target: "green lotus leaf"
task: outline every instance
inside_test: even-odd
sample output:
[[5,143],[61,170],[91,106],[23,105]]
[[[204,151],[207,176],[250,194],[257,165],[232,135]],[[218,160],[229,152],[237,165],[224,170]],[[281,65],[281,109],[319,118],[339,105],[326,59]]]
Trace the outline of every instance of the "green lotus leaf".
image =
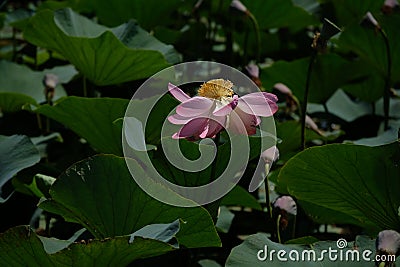
[[180,60],[173,47],[162,43],[141,28],[133,21],[121,25],[111,29],[98,24],[76,13],[67,7],[56,11],[44,10],[39,12],[30,19],[24,30],[24,36],[26,40],[38,46],[56,51],[62,55],[70,62],[86,77],[97,85],[108,85],[146,78]]
[[[184,208],[168,205],[158,201],[143,191],[132,177],[126,165],[125,159],[111,155],[98,155],[77,163],[72,166],[55,181],[50,189],[51,198],[41,201],[39,207],[47,211],[61,215],[68,221],[80,223],[97,238],[104,238],[130,234],[147,225],[170,222],[178,219],[182,219],[181,229],[176,237],[180,245],[188,247],[219,246],[220,241],[211,218],[205,209],[201,207]],[[159,184],[153,182],[152,189],[154,194],[163,194],[166,189]],[[179,198],[181,202],[189,201],[182,198],[171,190],[167,197]],[[142,177],[147,181],[145,172],[141,168],[139,164],[132,162],[141,173]]]
[[400,188],[400,150],[398,142],[386,145],[373,147],[349,144],[335,144],[309,148],[290,159],[280,171],[278,180],[286,184],[289,193],[297,199],[309,203],[303,207],[309,215],[327,218],[327,208],[330,212],[330,223],[349,223],[350,218],[356,224],[373,233],[385,229],[400,229],[400,218],[397,213],[400,203],[398,188]]
[[137,237],[131,242],[129,242],[130,236],[122,236],[100,240],[96,239],[86,243],[73,243],[69,241],[43,237],[39,236],[28,226],[18,226],[8,230],[4,233],[0,234],[0,257],[2,260],[2,265],[13,267],[26,266],[41,266],[41,267],[64,266],[126,266],[136,260],[160,255],[175,249],[170,245],[161,241],[147,238]]
[[34,71],[26,66],[3,60],[0,60],[0,109],[4,112],[13,112],[21,110],[23,105],[28,104],[36,105],[45,101],[46,100],[44,90],[43,79],[45,75],[50,73],[56,75],[59,80],[59,84],[56,86],[53,100],[56,100],[67,95],[62,85],[64,83],[68,83],[77,73],[74,67],[70,65],[54,67],[53,69],[47,69],[43,71]]
[[1,196],[1,188],[16,174],[20,171],[37,163],[40,161],[40,155],[38,150],[27,136],[19,135],[13,135],[11,136],[0,136],[0,203],[5,202],[5,201]]
[[46,104],[39,107],[35,112],[44,115],[61,123],[72,130],[80,136],[88,141],[89,144],[98,151],[104,153],[110,153],[118,155],[123,155],[121,143],[122,135],[121,128],[113,124],[113,122],[124,115],[129,100],[113,98],[87,98],[71,96],[61,99],[52,106]]
[[[375,249],[375,238],[362,235],[357,236],[354,241],[341,240],[341,244],[336,241],[319,241],[309,245],[287,244],[276,243],[270,240],[264,232],[248,236],[242,244],[233,248],[228,258],[225,266],[230,267],[239,266],[237,267],[264,266],[281,267],[285,266],[306,267],[322,266],[331,267],[337,267],[342,266],[347,267],[362,267],[374,265]],[[328,251],[335,251],[329,254]]]

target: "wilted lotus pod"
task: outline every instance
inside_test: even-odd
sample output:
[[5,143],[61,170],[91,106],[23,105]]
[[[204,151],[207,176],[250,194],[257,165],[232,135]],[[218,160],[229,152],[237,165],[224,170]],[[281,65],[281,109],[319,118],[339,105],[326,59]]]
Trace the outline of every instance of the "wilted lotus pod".
[[297,207],[296,203],[291,196],[282,196],[280,197],[279,197],[275,200],[273,205],[275,208],[279,208],[279,209],[288,213],[296,216],[297,214]]
[[241,1],[237,0],[232,0],[231,4],[229,5],[233,8],[237,10],[246,14],[249,12],[247,8]]
[[326,49],[328,40],[335,35],[341,31],[342,30],[338,27],[332,22],[325,18],[324,17],[323,25],[320,33],[316,33],[313,40],[312,47],[314,49],[320,52],[324,52]]
[[325,18],[324,19],[323,24],[320,35],[321,38],[327,41],[328,40],[332,37],[342,31],[341,30],[339,27],[329,20]]
[[[391,230],[384,230],[380,232],[379,232],[378,236],[376,240],[376,245],[377,255],[386,255],[385,259],[389,259],[387,255],[392,255],[395,261],[395,257],[399,255],[400,245],[400,235],[397,231]],[[391,266],[391,267],[395,266],[394,261],[390,261],[388,260],[385,262],[376,262],[376,266],[384,266],[388,267]]]
[[397,0],[386,0],[383,5],[381,9],[384,14],[391,14],[395,8],[399,6],[399,4]]

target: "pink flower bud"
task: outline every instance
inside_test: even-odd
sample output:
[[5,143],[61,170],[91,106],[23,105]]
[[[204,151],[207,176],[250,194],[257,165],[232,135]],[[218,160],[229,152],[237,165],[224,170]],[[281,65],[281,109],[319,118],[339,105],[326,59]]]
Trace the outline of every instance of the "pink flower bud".
[[281,83],[276,83],[273,87],[282,93],[286,95],[287,95],[291,96],[292,94],[292,93],[291,89],[286,86],[285,84]]
[[261,88],[262,84],[261,80],[259,78],[259,69],[257,65],[252,63],[249,63],[245,68],[252,81],[260,88]]
[[319,131],[319,129],[316,123],[307,115],[306,114],[305,122],[307,127],[308,127],[313,130],[317,132]]
[[202,4],[204,0],[199,0],[195,3],[194,8],[194,9],[198,9]]
[[384,2],[384,6],[391,8],[394,8],[399,5],[398,1],[396,0],[387,0]]
[[399,4],[397,0],[386,0],[383,5],[381,9],[381,11],[385,14],[390,14],[394,11],[392,10],[396,8],[400,5]]
[[297,215],[297,207],[296,203],[291,196],[282,196],[278,198],[277,198],[274,203],[274,207],[279,208],[282,210],[286,211],[288,213],[293,215]]
[[392,255],[396,255],[397,253],[400,248],[400,234],[397,232],[393,230],[384,230],[380,232],[379,233],[376,242],[376,247],[378,251],[382,252],[386,252]]
[[48,88],[52,88],[54,89],[57,85],[59,81],[58,76],[54,74],[50,73],[46,73],[43,79],[43,84]]
[[232,0],[232,1],[230,5],[232,7],[244,13],[248,13],[246,12],[248,11],[245,5],[238,0]]
[[53,74],[49,73],[44,76],[43,81],[42,80],[44,87],[45,85],[44,94],[46,99],[49,103],[51,102],[53,98],[55,93],[55,89],[59,81],[57,76]]
[[279,151],[277,147],[275,146],[273,146],[262,152],[261,157],[264,161],[266,164],[270,164],[276,161],[279,157]]
[[370,24],[376,28],[380,28],[380,26],[376,19],[374,17],[371,12],[367,12],[364,18],[364,22],[365,21]]
[[259,78],[259,69],[257,65],[252,63],[251,63],[249,64],[245,67],[245,68],[251,77],[255,78]]

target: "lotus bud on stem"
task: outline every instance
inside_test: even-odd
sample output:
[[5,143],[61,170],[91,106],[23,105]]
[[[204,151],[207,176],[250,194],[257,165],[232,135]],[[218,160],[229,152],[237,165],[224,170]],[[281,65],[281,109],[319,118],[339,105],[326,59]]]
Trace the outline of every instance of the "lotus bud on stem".
[[387,63],[385,79],[384,91],[383,98],[384,120],[384,130],[389,130],[389,110],[390,106],[391,84],[391,73],[392,63],[390,46],[388,37],[386,33],[371,12],[367,12],[362,21],[361,20],[361,25],[367,27],[372,28],[376,31],[378,31],[383,38],[386,50]]
[[250,63],[244,67],[253,82],[260,88],[262,87],[262,83],[259,77],[259,68],[256,64],[252,63]]
[[[399,257],[400,243],[400,235],[397,231],[391,230],[384,230],[378,233],[375,244],[376,246],[376,254],[381,256],[385,255],[384,259],[388,259],[385,261],[377,261],[375,266],[384,267],[394,267],[395,265],[395,260],[398,255]],[[393,260],[389,260],[391,259],[391,256]]]
[[59,81],[57,75],[50,73],[46,73],[42,81],[44,86],[45,86],[44,92],[47,103],[50,104],[52,103],[52,99],[54,98],[55,89]]
[[236,10],[245,14],[251,21],[253,25],[254,31],[256,36],[257,48],[256,56],[257,62],[260,62],[260,56],[261,44],[260,31],[257,19],[255,17],[247,8],[241,1],[237,0],[232,0],[230,7]]
[[382,12],[387,15],[392,14],[395,9],[399,7],[399,4],[397,0],[386,0],[383,5],[381,9]]
[[[59,82],[58,76],[54,74],[50,73],[46,73],[42,81],[43,84],[45,88],[44,93],[47,104],[52,105],[56,87]],[[46,117],[46,133],[50,132],[50,121],[48,117]],[[39,113],[38,115],[38,123],[39,129],[43,129]]]
[[329,39],[341,31],[342,30],[329,20],[325,18],[323,22],[323,26],[321,32],[316,32],[311,46],[313,50],[311,55],[309,64],[307,72],[306,84],[305,89],[303,100],[301,107],[301,149],[304,150],[305,148],[305,135],[306,119],[308,96],[310,88],[311,76],[313,65],[316,59],[319,52],[325,52],[327,48],[327,43]]
[[292,238],[296,237],[295,236],[295,231],[297,211],[297,205],[296,203],[291,196],[280,196],[274,201],[273,206],[275,210],[274,214],[275,214],[277,218],[276,221],[276,232],[277,238],[279,243],[282,243],[281,232],[281,231],[286,230],[289,224],[289,219],[293,218],[292,222],[293,226],[292,231]]
[[278,147],[274,146],[262,152],[261,157],[264,161],[265,165],[265,178],[264,182],[266,198],[266,204],[268,205],[268,209],[269,215],[272,220],[273,217],[273,210],[272,208],[270,195],[271,195],[268,176],[271,167],[273,163],[274,162],[278,160],[279,156],[279,152]]

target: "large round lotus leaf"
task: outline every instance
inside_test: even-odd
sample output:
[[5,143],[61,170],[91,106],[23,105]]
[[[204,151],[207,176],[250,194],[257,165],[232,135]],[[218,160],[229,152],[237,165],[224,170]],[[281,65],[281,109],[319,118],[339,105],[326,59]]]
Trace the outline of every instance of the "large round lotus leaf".
[[[91,232],[96,238],[104,238],[130,234],[147,225],[158,223],[168,223],[177,219],[183,220],[180,231],[177,235],[178,242],[186,247],[220,246],[220,241],[211,218],[207,211],[201,207],[186,208],[167,205],[153,198],[142,190],[132,177],[126,165],[125,159],[111,155],[97,155],[73,165],[54,182],[50,190],[51,198],[40,203],[39,207],[43,209],[60,215],[69,221],[78,222]],[[161,188],[161,184],[153,183],[152,187],[154,194],[165,193],[165,188]],[[142,170],[142,178],[147,180],[145,171],[137,164],[138,171]],[[169,197],[182,198],[175,193],[171,191]],[[181,201],[190,201],[182,199]]]
[[173,47],[162,43],[145,31],[132,21],[112,29],[107,28],[92,21],[67,8],[55,11],[45,10],[39,12],[32,18],[24,29],[24,36],[26,40],[38,46],[59,52],[92,82],[98,85],[108,85],[146,78],[168,66],[179,61],[179,57]]
[[400,203],[399,191],[400,185],[400,150],[399,143],[395,142],[387,145],[372,147],[348,144],[335,144],[310,148],[291,158],[281,170],[278,180],[287,185],[288,192],[297,199],[312,204],[303,206],[306,212],[314,216],[322,216],[326,218],[326,209],[331,210],[330,223],[349,223],[349,216],[359,225],[373,232],[385,229],[400,229],[400,218],[398,214]]

